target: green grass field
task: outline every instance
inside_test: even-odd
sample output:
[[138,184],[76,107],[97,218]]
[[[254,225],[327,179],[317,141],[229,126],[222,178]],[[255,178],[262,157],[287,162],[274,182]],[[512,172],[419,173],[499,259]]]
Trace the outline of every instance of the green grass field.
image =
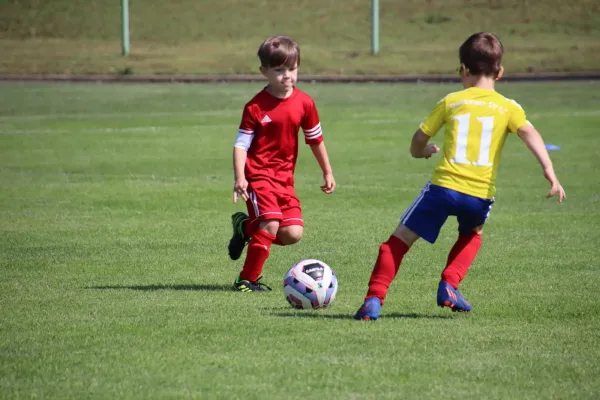
[[[519,101],[547,141],[563,148],[551,154],[569,198],[563,205],[544,199],[548,187],[536,162],[516,136],[507,142],[498,182],[498,191],[480,254],[461,288],[474,307],[472,314],[458,315],[436,307],[435,294],[440,272],[456,236],[456,221],[448,221],[434,247],[420,241],[409,253],[391,290],[380,321],[368,324],[350,319],[361,303],[380,242],[386,239],[429,177],[435,161],[410,159],[408,149],[411,134],[438,99],[457,85],[301,85],[316,100],[339,189],[332,196],[322,195],[320,171],[308,148],[302,145],[296,177],[306,223],[305,238],[298,245],[273,249],[265,268],[265,280],[275,287],[270,294],[242,294],[228,289],[242,265],[229,260],[225,248],[230,235],[229,214],[244,207],[232,204],[231,150],[243,105],[262,84],[169,85],[1,84],[0,96],[0,398],[105,399],[293,399],[313,397],[333,399],[596,399],[600,392],[600,274],[599,269],[600,183],[597,166],[600,86],[598,82],[499,85],[500,92]],[[308,256],[322,259],[335,269],[340,283],[337,301],[326,311],[295,311],[285,302],[281,283],[288,266]]]
[[458,61],[458,47],[472,33],[484,30],[499,34],[508,52],[504,60],[507,73],[561,71],[600,71],[600,3],[596,0],[532,0],[380,0],[380,55],[371,57],[371,0],[298,0],[291,2],[244,0],[228,0],[130,1],[131,56],[121,57],[121,10],[119,1],[25,0],[0,0],[0,73],[124,74],[258,74],[257,48],[267,36],[286,33],[300,42],[303,53],[302,73],[321,75],[454,74]]

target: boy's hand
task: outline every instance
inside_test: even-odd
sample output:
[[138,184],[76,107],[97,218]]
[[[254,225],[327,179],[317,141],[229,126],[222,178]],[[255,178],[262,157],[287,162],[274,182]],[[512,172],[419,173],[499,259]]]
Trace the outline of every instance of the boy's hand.
[[544,173],[545,178],[550,182],[551,186],[550,192],[548,193],[547,198],[550,198],[558,194],[558,202],[561,204],[566,197],[565,191],[555,175],[553,170],[546,169]]
[[248,184],[247,180],[244,178],[238,178],[240,179],[236,179],[234,186],[233,193],[233,203],[237,203],[238,199],[238,195],[242,197],[244,201],[247,201],[249,197],[247,192]]
[[440,150],[440,148],[436,145],[432,143],[431,144],[427,144],[423,150],[423,157],[426,159],[430,158],[433,154],[438,153]]
[[561,184],[557,181],[551,184],[551,189],[546,198],[550,198],[554,196],[554,195],[558,195],[558,203],[562,203],[566,196],[565,192]]
[[330,174],[324,174],[324,180],[325,184],[320,187],[323,192],[327,194],[331,194],[335,190],[336,184],[335,180],[332,173],[328,173]]

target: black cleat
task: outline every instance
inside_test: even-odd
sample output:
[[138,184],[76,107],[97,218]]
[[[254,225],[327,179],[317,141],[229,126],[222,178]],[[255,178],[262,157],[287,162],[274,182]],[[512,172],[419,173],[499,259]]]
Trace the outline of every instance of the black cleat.
[[256,281],[241,280],[239,276],[237,278],[234,282],[232,288],[234,290],[244,292],[263,292],[272,291],[271,287],[265,284],[260,282],[262,275],[260,275]]
[[235,212],[231,217],[233,232],[232,236],[229,243],[228,248],[229,257],[233,260],[237,260],[240,258],[244,248],[246,244],[249,240],[244,234],[242,225],[244,221],[248,220],[249,216],[242,212]]

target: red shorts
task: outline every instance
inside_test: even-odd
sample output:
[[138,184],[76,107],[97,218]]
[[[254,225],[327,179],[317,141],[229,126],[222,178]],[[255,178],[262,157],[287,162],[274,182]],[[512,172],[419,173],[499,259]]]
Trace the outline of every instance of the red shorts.
[[246,203],[249,215],[249,220],[253,228],[256,229],[260,221],[269,220],[280,220],[280,227],[295,225],[303,226],[303,222],[299,198],[298,200],[293,186],[284,187],[267,181],[249,182],[248,192],[249,198]]

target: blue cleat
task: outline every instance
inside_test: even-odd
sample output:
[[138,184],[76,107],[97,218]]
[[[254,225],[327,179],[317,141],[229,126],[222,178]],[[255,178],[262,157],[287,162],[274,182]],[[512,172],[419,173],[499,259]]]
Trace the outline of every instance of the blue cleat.
[[472,307],[470,303],[462,296],[458,289],[454,289],[451,285],[441,280],[438,287],[437,296],[437,304],[441,307],[449,307],[454,312],[467,312],[471,311]]
[[366,299],[362,306],[357,312],[354,317],[354,319],[359,320],[375,320],[379,319],[380,314],[381,304],[380,299],[376,297],[371,297]]

